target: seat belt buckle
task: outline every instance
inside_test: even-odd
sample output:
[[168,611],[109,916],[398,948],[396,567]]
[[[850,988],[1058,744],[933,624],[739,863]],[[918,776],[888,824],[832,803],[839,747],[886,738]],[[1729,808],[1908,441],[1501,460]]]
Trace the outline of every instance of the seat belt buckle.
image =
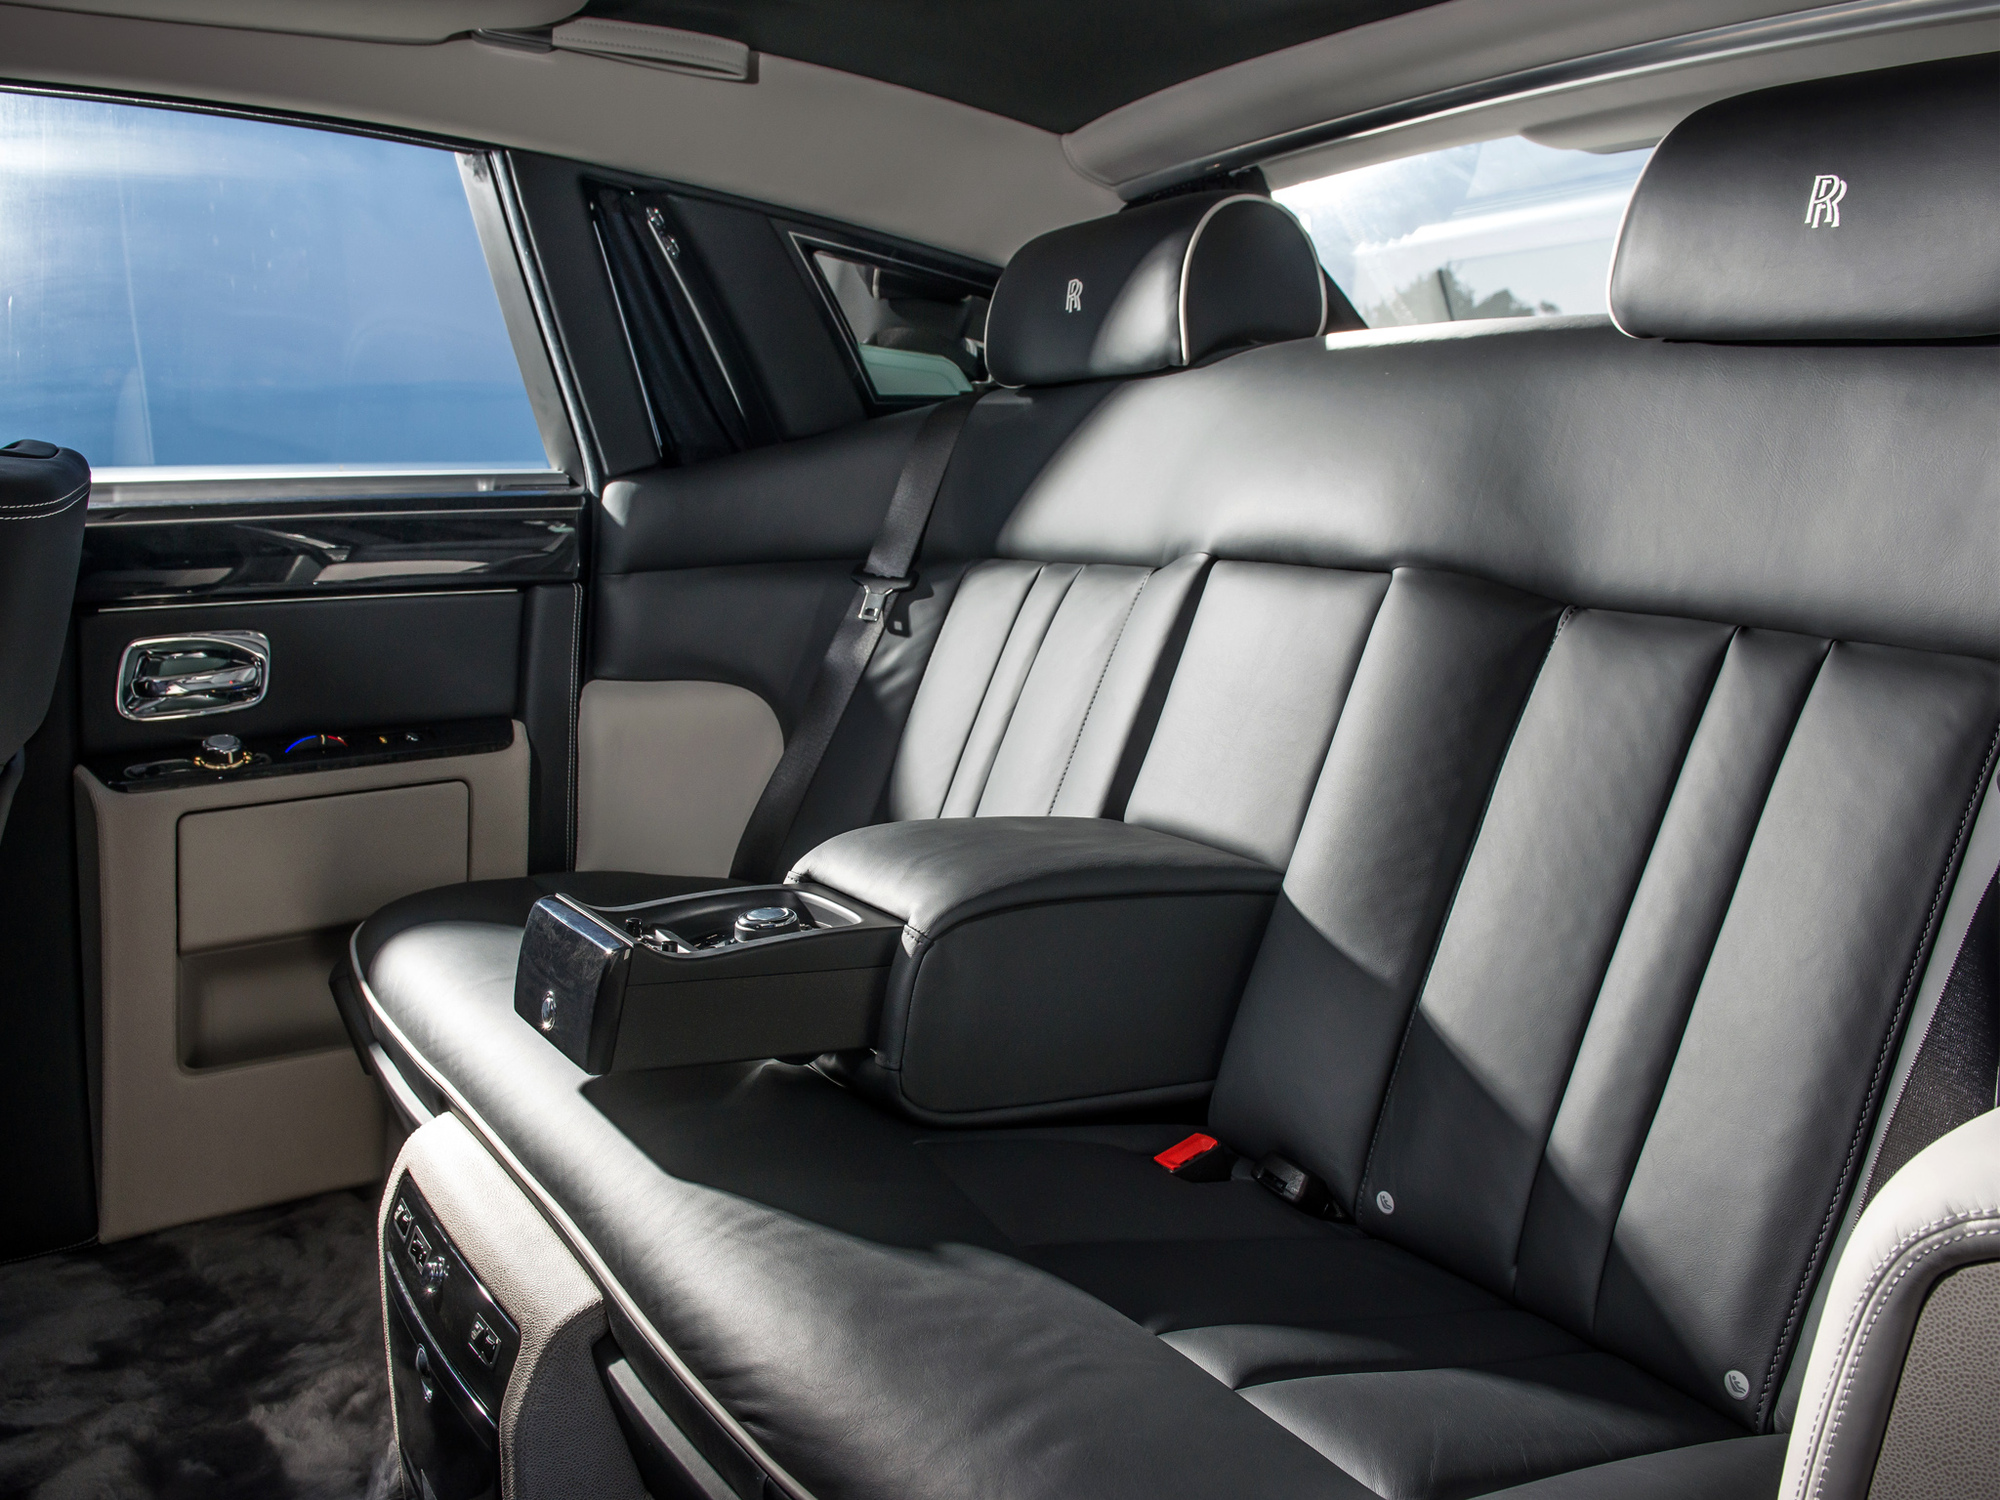
[[1155,1155],[1154,1161],[1179,1179],[1195,1182],[1221,1181],[1229,1177],[1237,1158],[1233,1152],[1205,1133],[1195,1133]]
[[1276,1196],[1309,1214],[1337,1220],[1346,1218],[1327,1186],[1322,1180],[1275,1153],[1271,1153],[1259,1160],[1252,1172],[1252,1178]]
[[912,587],[916,581],[915,577],[885,578],[857,572],[853,580],[862,588],[864,596],[858,610],[857,618],[864,623],[876,623],[884,618],[892,595]]

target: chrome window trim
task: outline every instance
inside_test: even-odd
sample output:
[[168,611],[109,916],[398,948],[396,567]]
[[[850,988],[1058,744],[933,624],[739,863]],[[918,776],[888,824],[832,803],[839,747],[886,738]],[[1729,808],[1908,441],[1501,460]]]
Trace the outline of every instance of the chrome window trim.
[[457,159],[471,215],[549,464],[567,477],[585,479],[580,405],[575,401],[552,318],[545,318],[539,275],[530,273],[531,253],[524,233],[516,234],[507,201],[511,186],[511,169],[501,152],[459,151]]
[[[349,469],[301,470],[204,469],[158,478],[128,479],[131,469],[94,472],[90,504],[93,521],[105,520],[124,510],[172,506],[263,504],[321,501],[344,502],[446,499],[462,497],[512,510],[517,505],[578,503],[572,477],[559,471],[402,471],[386,468],[378,474]],[[101,477],[107,471],[118,476],[107,480]]]

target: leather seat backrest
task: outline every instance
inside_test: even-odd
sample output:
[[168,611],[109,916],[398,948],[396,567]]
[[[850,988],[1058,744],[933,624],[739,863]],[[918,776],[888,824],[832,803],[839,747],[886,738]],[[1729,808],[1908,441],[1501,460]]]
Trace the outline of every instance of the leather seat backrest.
[[[1882,1087],[2000,731],[2000,634],[1978,603],[1919,644],[1965,643],[1972,654],[1869,644],[1837,624],[1877,620],[1866,583],[1813,602],[1825,633],[1748,628],[1666,610],[1560,607],[1528,592],[1407,569],[1392,581],[1362,653],[1216,1088],[1212,1122],[1240,1150],[1280,1150],[1327,1179],[1367,1231],[1407,1246],[1636,1361],[1752,1427],[1768,1427],[1806,1307],[1859,1169]],[[1631,265],[1684,266],[1651,237],[1679,233],[1695,253],[1765,205],[1721,190],[1705,210],[1686,187],[1710,154],[1725,185],[1744,147],[1698,115],[1661,149],[1633,204],[1617,287],[1683,340],[1764,331],[1753,306],[1769,285],[1749,275],[1741,303],[1651,286]],[[1890,441],[1916,474],[1893,500],[1896,522],[1914,532],[1959,525],[1968,496],[1948,476],[1991,444],[1922,396],[1933,376],[1899,350],[1825,349],[1826,369],[1859,374],[1842,395],[1852,419],[1909,423]],[[1737,124],[1783,118],[1832,157],[1876,125],[1884,90],[1932,100],[1964,70],[1942,64],[1868,82],[1847,94],[1818,85],[1731,104]],[[1671,383],[1655,390],[1657,420],[1701,448],[1703,468],[1762,446],[1807,453],[1797,390],[1744,391],[1761,406],[1762,436],[1688,426]],[[1690,511],[1673,512],[1672,476],[1645,475],[1670,509],[1651,524],[1647,570],[1681,589],[1708,545]],[[1835,544],[1883,569],[1918,615],[1910,549],[1874,549],[1875,521],[1858,509]],[[1925,331],[1984,334],[1991,311],[1945,281]],[[1776,600],[1796,585],[1793,558],[1767,549],[1757,560]],[[1715,502],[1759,515],[1753,458]],[[1991,215],[1987,201],[1960,201],[1944,222],[1967,237]],[[1569,557],[1543,573],[1617,594]],[[1807,263],[1827,291],[1852,269],[1824,255]],[[1990,349],[1960,370],[1992,401]],[[1590,387],[1576,386],[1571,437],[1594,420]],[[1764,351],[1713,349],[1712,363],[1760,365]],[[1776,326],[1814,337],[1792,300]],[[1846,305],[1832,302],[1826,330],[1855,327]],[[1586,500],[1569,495],[1572,522],[1589,525]],[[1654,214],[1653,182],[1676,212]]]

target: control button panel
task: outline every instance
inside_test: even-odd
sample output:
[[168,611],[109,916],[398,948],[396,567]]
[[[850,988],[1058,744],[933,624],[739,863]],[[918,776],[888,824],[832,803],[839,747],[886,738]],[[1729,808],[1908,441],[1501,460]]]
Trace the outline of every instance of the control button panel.
[[504,750],[513,743],[512,721],[502,718],[428,725],[318,728],[272,735],[244,736],[218,732],[176,748],[94,758],[87,767],[106,787],[126,793],[207,782],[220,782]]
[[[416,1184],[405,1173],[393,1190],[383,1251],[410,1304],[430,1348],[489,1420],[495,1420],[519,1346],[518,1328],[488,1292],[448,1238]],[[438,1372],[427,1368],[425,1375],[435,1382]]]

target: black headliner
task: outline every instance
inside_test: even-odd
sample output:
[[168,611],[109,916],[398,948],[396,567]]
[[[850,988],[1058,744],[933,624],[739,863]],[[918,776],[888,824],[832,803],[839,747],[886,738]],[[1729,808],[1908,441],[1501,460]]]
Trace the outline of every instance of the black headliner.
[[1073,129],[1117,107],[1189,77],[1353,26],[1422,8],[1432,0],[589,0],[587,14],[681,28],[738,39],[754,49],[918,89],[1058,132]]

